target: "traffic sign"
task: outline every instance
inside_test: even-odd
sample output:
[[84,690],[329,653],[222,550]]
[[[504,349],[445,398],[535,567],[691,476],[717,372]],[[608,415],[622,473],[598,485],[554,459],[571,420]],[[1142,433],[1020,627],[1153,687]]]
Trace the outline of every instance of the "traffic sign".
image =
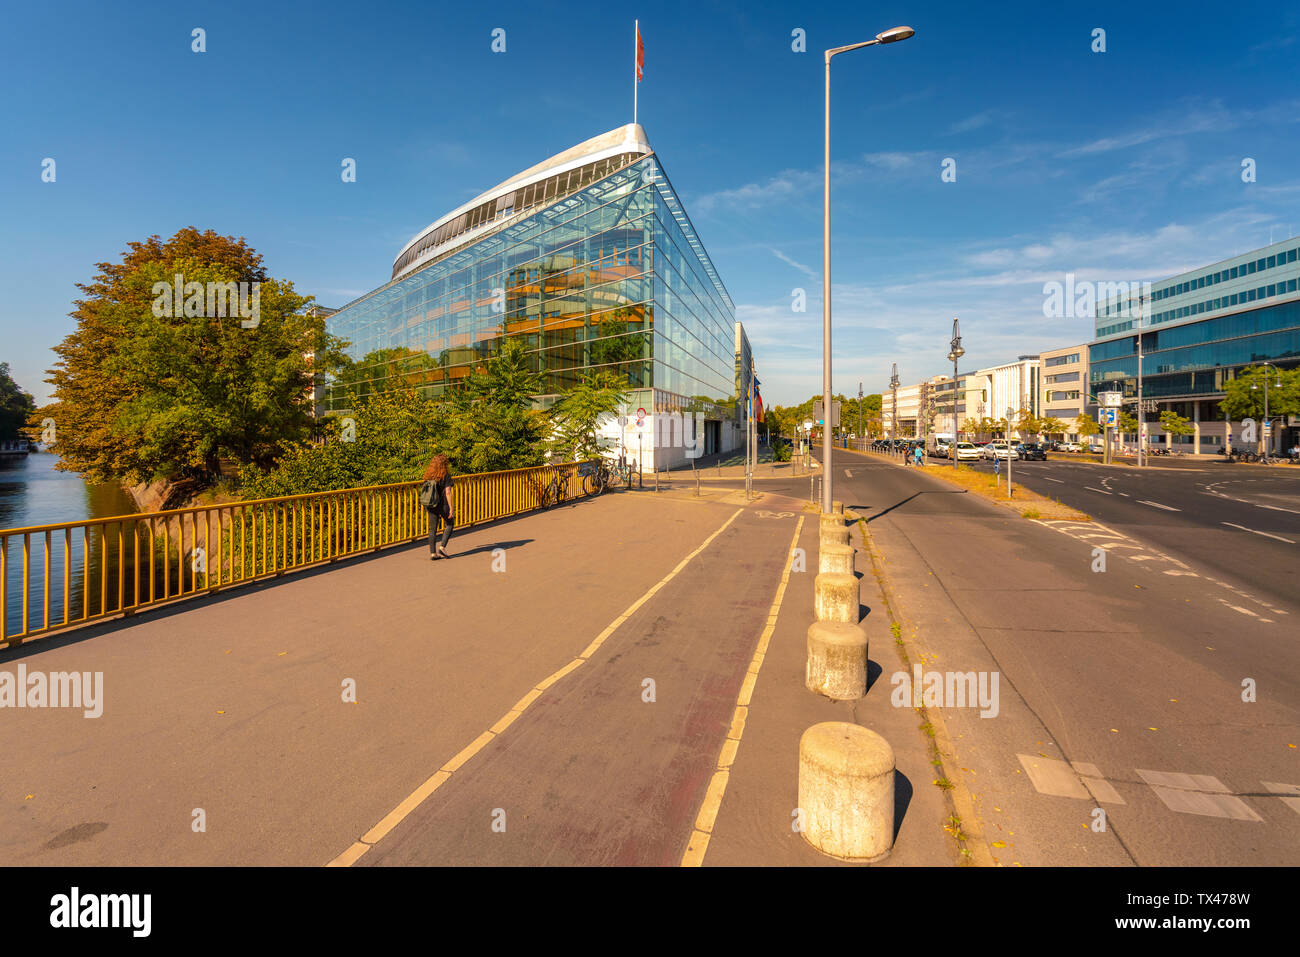
[[1113,408],[1104,408],[1099,410],[1099,423],[1106,426],[1117,426],[1117,409]]
[[[817,421],[817,425],[824,425],[823,404],[821,399],[814,399],[813,416]],[[841,404],[839,400],[832,400],[832,414],[831,423],[832,427],[840,425]]]
[[1123,398],[1122,392],[1103,392],[1098,394],[1098,399],[1102,407],[1113,408],[1121,406]]

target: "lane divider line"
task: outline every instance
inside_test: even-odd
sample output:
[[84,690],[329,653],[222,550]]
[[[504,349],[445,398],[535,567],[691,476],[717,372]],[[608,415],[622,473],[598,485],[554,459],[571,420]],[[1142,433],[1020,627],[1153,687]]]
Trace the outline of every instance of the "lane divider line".
[[730,728],[721,750],[715,771],[712,776],[681,863],[682,867],[697,867],[702,866],[725,792],[747,719],[753,691],[773,633],[790,576],[793,557],[806,516],[800,515],[787,553],[783,574],[770,607],[766,623],[761,634],[738,696]]
[[380,821],[347,849],[325,866],[330,867],[350,867],[372,847],[385,837],[420,804],[509,726],[549,688],[586,662],[609,636],[649,599],[670,581],[723,532],[745,509],[739,508],[671,571],[611,622],[579,656],[541,681],[491,727],[458,753],[410,794]]

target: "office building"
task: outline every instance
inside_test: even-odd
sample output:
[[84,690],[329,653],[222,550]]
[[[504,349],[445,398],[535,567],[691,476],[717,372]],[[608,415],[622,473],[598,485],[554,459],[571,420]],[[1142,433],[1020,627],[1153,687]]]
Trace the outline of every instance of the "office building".
[[[347,340],[355,365],[346,380],[352,395],[387,386],[395,380],[435,398],[446,396],[489,357],[507,336],[525,341],[533,368],[544,376],[538,407],[547,407],[589,371],[608,370],[626,377],[632,398],[616,439],[624,448],[650,450],[660,468],[684,461],[698,422],[702,454],[733,449],[744,441],[737,351],[743,343],[732,300],[640,125],[630,124],[584,142],[523,171],[436,219],[398,251],[389,281],[328,317],[328,331]],[[350,395],[338,384],[325,399],[330,411],[347,409]],[[746,369],[753,364],[744,338]],[[670,417],[679,427],[663,428]]]

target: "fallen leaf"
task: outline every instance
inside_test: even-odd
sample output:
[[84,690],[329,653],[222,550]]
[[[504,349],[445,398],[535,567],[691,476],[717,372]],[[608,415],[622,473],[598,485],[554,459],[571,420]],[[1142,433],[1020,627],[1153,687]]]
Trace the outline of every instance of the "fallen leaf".
[[1006,844],[1001,841],[996,841],[992,843],[992,847],[1001,848],[1005,848]]
[[27,794],[25,800],[29,800],[33,799],[35,795],[33,794]]
[[1153,727],[1149,727],[1148,730],[1154,731],[1158,731],[1158,728]]
[[1113,733],[1119,733],[1117,729],[1113,729],[1113,728],[1109,730]]
[[219,710],[215,713],[222,715],[226,713],[224,710]]

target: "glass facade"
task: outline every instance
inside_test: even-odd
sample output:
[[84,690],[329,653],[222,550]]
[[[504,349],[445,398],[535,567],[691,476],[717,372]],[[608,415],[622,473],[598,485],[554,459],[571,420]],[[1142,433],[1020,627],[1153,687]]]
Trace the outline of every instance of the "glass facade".
[[[445,396],[498,349],[504,336],[521,338],[528,346],[533,369],[544,374],[543,406],[577,383],[584,372],[602,369],[625,375],[633,393],[632,406],[663,411],[691,409],[731,419],[736,397],[735,308],[655,155],[623,154],[546,181],[528,195],[504,204],[499,198],[482,206],[503,224],[445,254],[434,250],[431,260],[342,308],[328,320],[329,331],[347,341],[355,366],[327,393],[326,410],[335,412],[348,406],[344,385],[361,395],[396,384],[414,387],[433,397]],[[445,224],[401,255],[395,274],[454,235],[460,221],[471,230],[472,210]],[[520,202],[536,210],[519,218]]]
[[[1143,397],[1194,396],[1222,393],[1225,380],[1238,369],[1267,359],[1288,366],[1300,359],[1300,301],[1294,301],[1164,329],[1143,332]],[[1137,356],[1136,335],[1091,345],[1090,392],[1119,390],[1130,396],[1136,394]]]

